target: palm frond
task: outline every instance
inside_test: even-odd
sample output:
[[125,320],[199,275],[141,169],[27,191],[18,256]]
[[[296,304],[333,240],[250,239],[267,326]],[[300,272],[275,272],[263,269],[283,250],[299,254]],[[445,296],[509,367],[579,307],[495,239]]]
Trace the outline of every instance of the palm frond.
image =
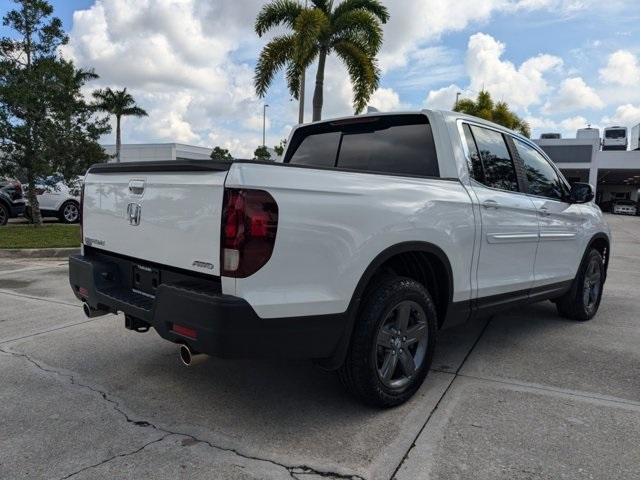
[[122,110],[122,115],[125,116],[138,116],[136,117],[148,116],[148,113],[143,109],[141,107],[133,106],[134,107],[129,107]]
[[301,78],[306,69],[314,62],[318,55],[319,51],[318,47],[314,46],[312,49],[307,51],[306,57],[298,57],[296,61],[290,62],[287,66],[286,78],[288,87],[291,94],[296,100],[299,99]]
[[379,85],[380,72],[375,59],[365,50],[358,45],[347,41],[335,43],[334,48],[336,53],[345,64],[353,86],[354,93],[353,106],[356,114],[361,113],[366,107],[371,96],[377,89]]
[[300,3],[293,0],[276,0],[264,6],[259,13],[256,19],[255,26],[256,33],[261,36],[272,28],[282,24],[285,24],[293,28],[296,19],[303,9]]
[[295,35],[283,35],[275,38],[268,43],[262,51],[255,67],[254,79],[254,83],[258,96],[264,97],[268,88],[272,81],[275,74],[289,63],[295,61],[296,49],[296,39]]
[[385,23],[389,20],[390,16],[387,7],[382,4],[379,0],[343,0],[335,9],[332,15],[334,20],[336,20],[341,16],[347,12],[357,10],[364,10],[372,14],[379,19],[380,22]]
[[327,16],[324,12],[316,8],[304,10],[296,20],[294,27],[297,45],[296,52],[296,61],[302,62],[302,59],[307,57],[309,52],[321,42],[324,37],[328,36],[331,25]]
[[311,0],[312,5],[316,8],[327,14],[330,14],[332,9],[333,1],[331,0]]
[[382,45],[383,32],[380,23],[372,13],[361,9],[349,11],[336,18],[333,25],[336,38],[336,43],[340,41],[348,41],[356,43],[362,47],[371,55],[376,55],[380,49]]

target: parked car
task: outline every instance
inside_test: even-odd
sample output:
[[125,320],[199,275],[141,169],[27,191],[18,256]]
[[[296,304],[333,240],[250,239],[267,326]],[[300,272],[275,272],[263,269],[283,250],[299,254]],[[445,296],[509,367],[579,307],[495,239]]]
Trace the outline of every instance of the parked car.
[[[80,193],[82,178],[76,178],[69,186],[60,176],[54,176],[41,181],[36,185],[38,203],[43,217],[57,217],[61,222],[70,224],[74,223],[78,223],[80,214]],[[25,212],[25,217],[31,218],[31,209],[28,205]]]
[[25,202],[21,183],[17,180],[0,178],[0,226],[5,226],[9,219],[17,217],[23,214],[25,209]]
[[593,187],[580,182],[570,186],[542,150],[528,139],[493,123],[456,113],[426,111],[402,114],[371,114],[298,126],[293,132],[282,162],[234,161],[187,161],[93,165],[84,181],[82,254],[70,256],[70,284],[88,317],[124,312],[126,328],[143,333],[153,327],[161,337],[180,345],[180,358],[188,366],[206,354],[228,357],[269,356],[315,359],[323,368],[337,370],[345,387],[363,401],[385,407],[401,404],[413,395],[424,380],[432,360],[438,330],[530,302],[553,300],[561,316],[580,321],[590,320],[598,311],[607,271],[610,233],[599,208],[593,202]]
[[613,208],[613,214],[632,215],[637,215],[637,203],[633,201],[629,200],[619,200],[614,203]]

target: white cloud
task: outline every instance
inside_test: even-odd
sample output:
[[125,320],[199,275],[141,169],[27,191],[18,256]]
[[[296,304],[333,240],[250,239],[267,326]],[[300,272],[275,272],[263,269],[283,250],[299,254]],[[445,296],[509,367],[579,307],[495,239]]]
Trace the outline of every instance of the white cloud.
[[632,104],[625,104],[617,107],[613,115],[603,118],[602,121],[604,124],[611,125],[613,124],[627,126],[634,126],[640,122],[640,107]]
[[607,65],[599,71],[601,80],[605,82],[619,85],[628,86],[637,85],[640,81],[640,65],[636,56],[632,53],[626,50],[618,50],[609,56]]
[[543,54],[528,59],[518,67],[511,62],[502,59],[506,46],[489,35],[482,33],[478,33],[471,36],[469,40],[466,61],[467,72],[470,78],[470,89],[475,91],[488,90],[496,100],[501,100],[505,101],[515,108],[525,108],[540,102],[540,98],[550,90],[545,74],[562,66],[563,62],[559,57]]
[[399,95],[391,88],[379,88],[373,95],[368,104],[376,108],[381,111],[386,112],[400,109],[400,104],[401,106]]
[[[564,138],[575,138],[578,129],[585,128],[590,124],[586,118],[582,116],[574,116],[557,121],[551,118],[545,117],[538,117],[530,116],[525,118],[534,133],[534,137],[542,133],[561,133]],[[597,125],[591,125],[594,128],[601,128]]]
[[[199,0],[146,0],[133,2],[124,0],[97,0],[90,8],[75,12],[69,45],[63,48],[63,54],[73,59],[81,66],[94,68],[101,77],[93,86],[127,87],[139,104],[149,112],[149,117],[142,119],[127,119],[123,133],[124,141],[178,141],[205,145],[210,143],[212,132],[238,131],[236,137],[261,138],[262,121],[256,121],[254,112],[261,111],[262,102],[254,93],[251,66],[234,59],[234,54],[246,46],[242,41],[246,38],[249,45],[258,41],[251,32],[255,13],[263,3],[258,0],[246,0],[241,9],[229,2],[206,2]],[[253,150],[255,143],[238,149],[242,154]]]
[[599,109],[604,108],[605,104],[595,90],[586,84],[584,80],[580,77],[574,77],[563,80],[556,95],[543,106],[543,112],[547,114],[568,112],[586,109]]
[[451,83],[451,85],[435,90],[429,92],[423,106],[430,109],[445,110],[451,110],[455,103],[457,93],[464,90],[457,85]]

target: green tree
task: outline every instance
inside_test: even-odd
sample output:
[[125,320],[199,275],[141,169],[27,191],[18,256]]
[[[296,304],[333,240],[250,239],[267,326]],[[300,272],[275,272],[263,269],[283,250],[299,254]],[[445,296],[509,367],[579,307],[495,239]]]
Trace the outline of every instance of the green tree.
[[327,56],[334,52],[345,65],[354,89],[353,105],[356,113],[362,112],[371,96],[379,86],[380,73],[376,57],[381,47],[383,38],[382,25],[389,20],[388,9],[378,0],[345,0],[334,6],[334,0],[311,0],[309,9],[294,0],[273,0],[262,8],[255,21],[255,31],[261,37],[268,31],[280,25],[288,27],[290,32],[274,37],[262,50],[255,69],[254,84],[259,96],[264,97],[276,73],[285,68],[288,86],[293,97],[297,99],[300,93],[300,82],[303,72],[317,59],[318,63],[313,101],[313,121],[321,120],[322,114],[325,67]]
[[149,115],[144,109],[136,105],[135,100],[132,95],[128,93],[126,87],[122,90],[113,90],[110,88],[94,91],[93,96],[96,100],[95,105],[97,109],[108,113],[116,117],[116,161],[120,163],[121,157],[121,125],[122,117],[129,116],[141,117]]
[[271,160],[271,154],[266,146],[259,146],[254,152],[254,156],[253,160],[260,161],[267,161]]
[[497,123],[511,129],[519,132],[530,138],[531,132],[528,123],[523,120],[510,110],[506,102],[500,102],[494,103],[489,92],[484,90],[478,93],[477,100],[469,99],[463,99],[458,101],[454,106],[454,111],[464,113]]
[[276,154],[280,157],[283,155],[286,148],[287,143],[287,139],[282,139],[278,145],[274,146],[274,150]]
[[228,149],[225,149],[221,147],[217,146],[215,147],[214,147],[210,155],[211,159],[216,160],[221,160],[228,161],[233,160],[233,158]]
[[62,173],[67,181],[83,172],[89,162],[104,159],[104,153],[96,141],[101,134],[110,131],[105,119],[95,119],[92,107],[85,102],[81,90],[87,81],[97,77],[93,72],[76,69],[72,62],[65,61],[59,56],[58,48],[68,41],[59,18],[51,18],[54,8],[45,0],[14,0],[16,7],[4,16],[3,25],[13,31],[12,35],[0,39],[0,169],[2,173],[25,179],[28,186],[28,197],[34,223],[41,224],[42,220],[36,192],[36,182],[55,173]]

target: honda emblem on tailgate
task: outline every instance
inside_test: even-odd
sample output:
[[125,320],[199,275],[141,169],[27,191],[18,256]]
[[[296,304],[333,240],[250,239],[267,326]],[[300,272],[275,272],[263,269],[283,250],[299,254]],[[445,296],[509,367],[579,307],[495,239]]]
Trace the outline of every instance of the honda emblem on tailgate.
[[135,203],[129,203],[127,207],[127,216],[130,226],[138,226],[140,223],[142,205]]

